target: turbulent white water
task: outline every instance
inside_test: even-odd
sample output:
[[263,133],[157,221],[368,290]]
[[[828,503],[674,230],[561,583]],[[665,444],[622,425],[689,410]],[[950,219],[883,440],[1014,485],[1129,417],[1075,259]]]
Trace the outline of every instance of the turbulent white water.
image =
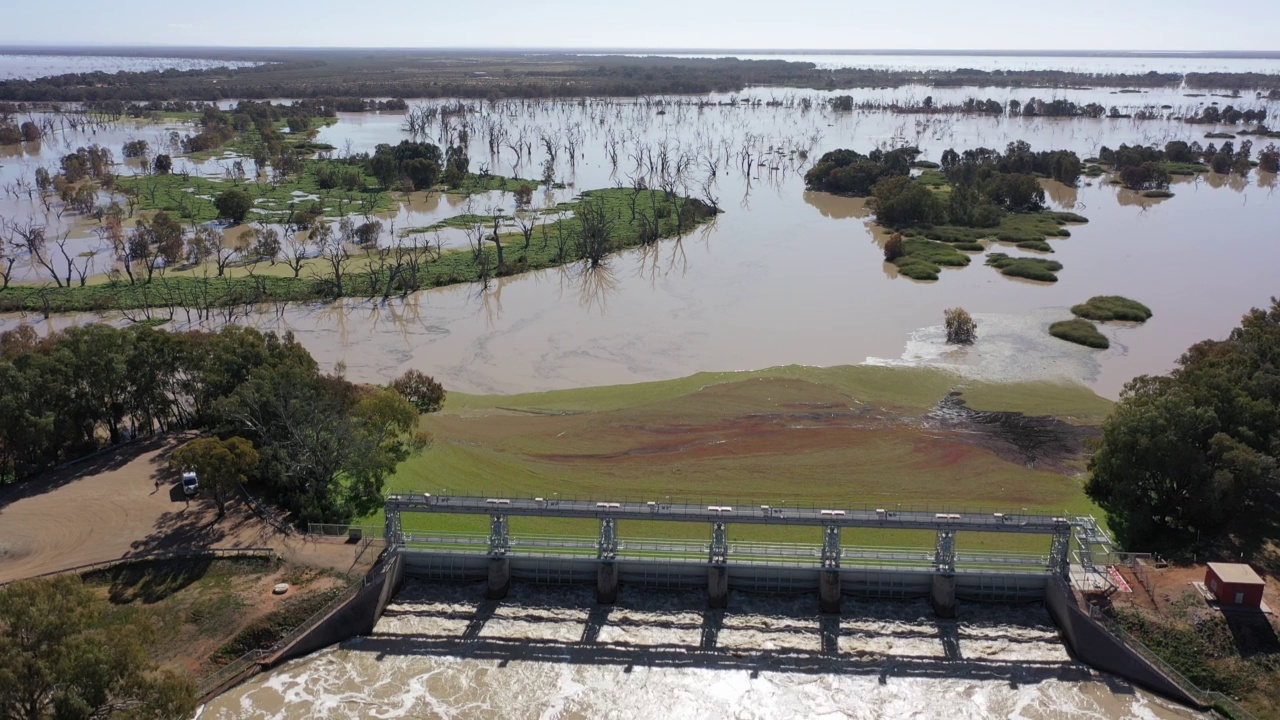
[[201,710],[201,720],[240,718],[698,718],[1022,718],[1029,720],[1089,718],[1187,718],[1199,716],[1072,661],[1042,608],[962,605],[957,621],[937,621],[925,602],[846,602],[843,615],[829,619],[816,613],[816,597],[732,595],[728,611],[707,611],[701,592],[659,592],[627,588],[615,607],[597,606],[592,588],[555,588],[516,584],[507,601],[485,602],[482,587],[409,582],[370,638],[357,639],[283,666],[219,697]]

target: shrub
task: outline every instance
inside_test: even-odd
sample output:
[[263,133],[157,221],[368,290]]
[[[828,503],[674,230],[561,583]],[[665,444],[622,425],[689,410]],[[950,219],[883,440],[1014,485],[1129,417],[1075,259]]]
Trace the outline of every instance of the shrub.
[[885,261],[892,262],[902,257],[906,254],[906,249],[903,237],[900,233],[893,233],[886,242],[883,249]]
[[958,307],[945,310],[944,315],[944,322],[948,344],[972,344],[976,338],[976,323],[967,311]]
[[1061,321],[1050,324],[1049,333],[1057,338],[1088,347],[1099,349],[1109,349],[1109,341],[1104,335],[1100,333],[1092,322],[1079,318]]
[[1053,248],[1046,242],[1042,240],[1029,240],[1016,243],[1018,248],[1040,252],[1050,253],[1054,252]]
[[1097,321],[1111,321],[1115,320],[1137,322],[1144,322],[1152,316],[1152,311],[1146,306],[1136,301],[1120,296],[1094,296],[1084,303],[1073,306],[1070,312],[1079,317]]

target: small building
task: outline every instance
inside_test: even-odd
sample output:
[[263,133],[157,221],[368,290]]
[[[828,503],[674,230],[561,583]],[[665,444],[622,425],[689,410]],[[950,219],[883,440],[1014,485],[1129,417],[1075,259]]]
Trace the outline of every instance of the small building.
[[1266,582],[1248,565],[1232,563],[1209,563],[1204,584],[1223,606],[1235,608],[1260,608]]

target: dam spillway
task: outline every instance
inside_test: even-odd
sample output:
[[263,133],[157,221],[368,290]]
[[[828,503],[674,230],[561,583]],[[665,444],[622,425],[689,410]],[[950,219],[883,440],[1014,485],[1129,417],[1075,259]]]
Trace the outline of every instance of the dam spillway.
[[[1074,572],[1105,578],[1091,563],[1095,554],[1110,552],[1110,539],[1092,517],[1019,513],[972,509],[937,511],[896,505],[879,508],[803,507],[766,504],[736,505],[647,501],[430,495],[394,495],[387,497],[385,535],[388,547],[403,553],[404,574],[427,579],[486,580],[489,598],[505,597],[512,579],[538,583],[595,584],[599,603],[615,602],[620,586],[687,588],[706,585],[709,606],[724,607],[729,589],[759,592],[817,592],[823,612],[838,612],[842,595],[872,598],[929,598],[938,616],[953,616],[956,601],[1023,602],[1043,599],[1053,578],[1071,580]],[[932,531],[937,539],[933,548],[850,546],[842,543],[842,530]],[[598,522],[598,537],[512,534],[510,517],[568,518]],[[619,539],[619,525],[633,521],[706,524],[707,541],[659,539]],[[1037,535],[1045,537],[1043,552],[1027,552],[957,549],[958,532]],[[488,535],[403,530],[405,514],[488,516]],[[730,524],[813,527],[814,544],[729,541]]]

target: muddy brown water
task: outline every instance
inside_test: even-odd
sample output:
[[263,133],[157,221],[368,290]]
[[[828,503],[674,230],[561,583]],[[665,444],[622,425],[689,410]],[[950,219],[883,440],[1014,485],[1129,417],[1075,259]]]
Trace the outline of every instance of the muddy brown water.
[[[671,108],[665,116],[630,101],[624,104],[536,104],[504,119],[512,132],[583,133],[585,155],[571,168],[563,156],[556,172],[569,189],[542,202],[626,180],[626,143],[647,142],[733,159],[719,167],[711,189],[726,210],[713,224],[651,248],[618,253],[601,272],[569,267],[500,279],[485,289],[472,285],[438,289],[387,302],[347,299],[337,303],[260,308],[238,322],[294,333],[325,367],[344,363],[352,380],[384,381],[410,368],[423,369],[457,392],[517,392],[674,378],[702,370],[754,369],[783,364],[935,365],[982,379],[1050,379],[1083,382],[1111,397],[1136,373],[1166,371],[1189,344],[1207,337],[1223,337],[1245,311],[1275,294],[1275,178],[1254,172],[1246,179],[1211,176],[1175,184],[1176,197],[1155,202],[1092,180],[1075,189],[1048,185],[1052,204],[1092,219],[1052,243],[1064,268],[1056,285],[1011,280],[980,264],[945,270],[936,284],[908,281],[885,264],[862,201],[803,191],[801,149],[812,159],[831,148],[918,143],[933,160],[947,147],[996,146],[1022,138],[1038,149],[1066,147],[1091,156],[1102,145],[1198,138],[1209,128],[1166,122],[918,117],[871,111],[840,115],[783,108]],[[505,658],[477,656],[455,640],[477,608],[467,596],[425,597],[405,595],[369,642],[354,641],[265,675],[212,703],[204,717],[632,717],[659,704],[678,717],[773,717],[821,713],[859,717],[1188,717],[1186,712],[1072,664],[1042,615],[981,610],[997,639],[959,642],[963,657],[991,656],[1009,665],[1043,660],[1058,670],[1029,679],[939,670],[935,675],[843,673],[838,658],[821,671],[798,673],[767,663],[767,655],[795,645],[809,653],[818,636],[782,599],[740,609],[743,632],[724,633],[724,652],[761,660],[760,672],[716,665],[586,664],[546,656],[547,641],[580,640],[592,611],[554,595],[506,609],[481,632],[508,638]],[[840,643],[853,658],[873,651],[891,669],[946,652],[925,609],[907,607],[869,612]],[[1148,304],[1156,314],[1144,327],[1105,326],[1113,348],[1100,352],[1058,341],[1044,331],[1073,304],[1098,294],[1124,294]],[[113,147],[147,132],[158,139],[168,128],[120,126],[0,150],[0,183],[8,183],[95,139]],[[345,115],[318,140],[360,151],[405,138],[402,113]],[[670,645],[698,653],[697,630],[646,628],[643,623],[600,632],[612,642]],[[1170,91],[1118,96],[1105,91],[1053,91],[1052,96],[1086,102],[1193,105],[1211,100]],[[875,100],[1031,97],[1029,91],[904,88],[860,94]],[[961,304],[980,323],[977,345],[957,350],[942,343],[942,311]],[[415,199],[391,215],[400,227],[430,223],[462,209],[448,198]],[[126,323],[118,314],[0,318],[0,331],[30,321],[46,331],[95,320]],[[473,166],[514,173],[510,154],[492,158],[473,136]],[[9,196],[0,202],[0,215],[19,218],[36,204]],[[610,133],[627,137],[616,174],[605,155]],[[641,619],[691,612],[660,605],[625,610]],[[742,147],[777,169],[743,171],[737,160]],[[209,176],[225,172],[228,157],[190,167]],[[91,223],[79,221],[79,242],[92,251]],[[533,175],[541,161],[538,152],[520,170]],[[705,168],[692,173],[690,193],[706,178]],[[440,651],[423,652],[419,636],[433,639]],[[789,629],[774,635],[757,629],[780,624]],[[761,100],[793,95],[762,89]],[[1034,643],[1000,640],[1024,632]],[[190,326],[181,310],[173,327]]]
[[926,602],[846,602],[842,616],[819,617],[812,596],[731,595],[728,611],[706,611],[701,593],[626,590],[615,607],[597,606],[592,589],[515,585],[507,601],[483,601],[483,587],[410,581],[370,637],[352,640],[254,678],[208,703],[197,716],[202,720],[246,718],[648,718],[658,709],[669,718],[866,718],[1071,720],[1089,718],[1191,718],[1200,716],[1071,660],[1043,608],[969,605],[955,622],[934,620]]
[[[884,263],[861,201],[803,190],[801,150],[808,148],[810,161],[827,149],[916,142],[935,160],[946,147],[996,146],[1024,138],[1035,148],[1067,147],[1088,156],[1104,145],[1200,138],[1210,127],[1163,121],[959,118],[868,112],[845,114],[766,107],[671,108],[664,116],[631,101],[604,104],[532,104],[497,120],[534,141],[541,132],[582,133],[582,157],[570,167],[562,148],[556,175],[570,186],[537,201],[548,205],[578,190],[624,182],[634,166],[625,154],[640,141],[722,158],[711,189],[725,210],[713,224],[650,249],[620,252],[603,272],[589,273],[573,267],[501,279],[487,289],[461,285],[384,303],[349,299],[329,305],[264,309],[241,321],[295,333],[327,367],[343,361],[354,380],[383,381],[412,367],[437,375],[451,389],[472,392],[516,392],[673,378],[704,370],[754,369],[782,364],[935,364],[987,379],[1050,379],[1083,382],[1110,398],[1135,374],[1166,372],[1185,347],[1204,338],[1223,337],[1250,307],[1264,305],[1274,292],[1276,177],[1254,171],[1246,178],[1209,175],[1175,183],[1175,197],[1156,202],[1087,178],[1078,189],[1048,184],[1051,204],[1089,216],[1090,224],[1071,227],[1072,237],[1050,241],[1065,267],[1055,285],[1013,280],[983,266],[980,254],[967,269],[946,269],[937,283],[911,282]],[[1156,314],[1144,327],[1104,326],[1113,348],[1100,352],[1067,344],[1044,333],[1050,321],[1067,318],[1070,305],[1099,294],[1123,294],[1148,304]],[[171,128],[125,127],[6,148],[0,182],[7,182],[94,138],[112,146],[131,136],[160,137]],[[406,138],[402,113],[344,115],[317,139],[357,151]],[[400,228],[425,225],[467,210],[468,203],[452,198],[415,199],[382,219]],[[978,345],[958,352],[940,343],[942,310],[960,304],[980,321]],[[1053,93],[1079,101],[1204,103],[1164,90],[1153,97],[1066,90]],[[510,150],[494,158],[472,137],[473,166],[510,174],[516,170]],[[1032,92],[965,88],[935,94],[1029,97]],[[0,203],[0,214],[18,218],[36,204],[9,198]],[[865,98],[909,98],[928,88],[865,91]],[[471,201],[471,210],[515,204],[496,192]],[[230,159],[220,158],[191,166],[192,171],[220,176]],[[605,159],[609,137],[624,137],[618,170]],[[743,148],[772,167],[746,173],[740,163]],[[690,172],[689,192],[696,194],[708,173],[704,167]],[[759,90],[761,100],[819,95]],[[518,168],[526,175],[541,162],[537,151]],[[94,318],[53,317],[47,328]],[[39,318],[0,317],[0,328]]]

